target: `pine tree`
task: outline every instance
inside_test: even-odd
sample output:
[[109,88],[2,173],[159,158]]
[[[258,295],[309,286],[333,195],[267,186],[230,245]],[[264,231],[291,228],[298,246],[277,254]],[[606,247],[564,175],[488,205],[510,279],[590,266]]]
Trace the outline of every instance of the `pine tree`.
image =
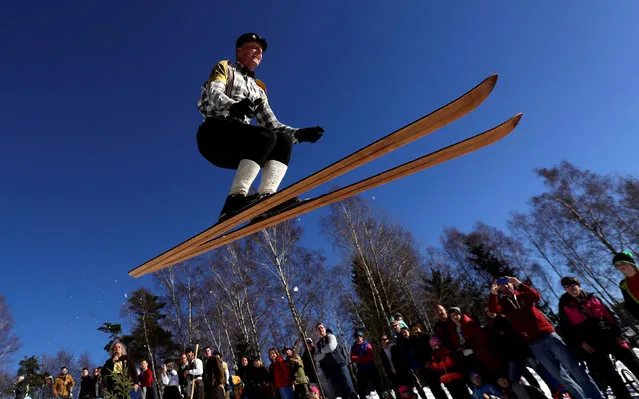
[[154,371],[156,358],[162,358],[174,354],[175,350],[175,345],[172,341],[172,337],[170,333],[163,328],[160,323],[166,316],[162,311],[165,306],[163,302],[159,301],[159,297],[153,294],[147,288],[141,288],[131,293],[127,301],[126,310],[134,319],[134,325],[130,335],[132,339],[130,344],[129,351],[130,355],[137,361],[144,359],[148,360]]
[[504,261],[498,258],[488,249],[484,243],[475,244],[469,239],[466,244],[468,248],[469,256],[467,258],[473,268],[479,273],[490,276],[492,280],[504,276],[515,276],[518,272]]

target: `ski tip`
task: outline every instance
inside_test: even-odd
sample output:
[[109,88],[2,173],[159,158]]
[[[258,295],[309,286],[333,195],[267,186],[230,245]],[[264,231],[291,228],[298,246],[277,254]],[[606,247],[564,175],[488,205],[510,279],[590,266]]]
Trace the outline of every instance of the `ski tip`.
[[487,77],[480,83],[478,85],[475,89],[479,88],[477,87],[482,87],[490,92],[495,88],[498,78],[498,74],[495,73]]
[[515,124],[518,124],[522,118],[524,113],[520,112],[516,114],[512,119]]
[[502,124],[502,126],[508,125],[510,131],[514,130],[519,124],[520,121],[524,114],[520,112],[513,116]]

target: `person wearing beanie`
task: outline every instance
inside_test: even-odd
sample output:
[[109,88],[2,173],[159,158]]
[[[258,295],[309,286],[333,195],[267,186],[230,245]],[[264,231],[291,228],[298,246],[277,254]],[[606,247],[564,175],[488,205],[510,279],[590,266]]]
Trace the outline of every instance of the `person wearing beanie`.
[[451,315],[452,313],[461,314],[461,309],[458,307],[452,307],[448,309],[448,314]]
[[491,398],[500,398],[501,394],[498,388],[494,384],[484,381],[481,375],[475,371],[471,371],[470,375],[472,394],[472,399],[485,399],[486,397]]
[[[264,83],[255,77],[255,70],[261,63],[263,55],[267,48],[266,40],[255,33],[245,33],[236,39],[235,52],[236,62],[224,60],[217,63],[202,86],[197,108],[204,119],[197,132],[197,144],[200,154],[213,165],[221,168],[235,170],[235,175],[229,192],[218,219],[221,222],[276,192],[287,170],[294,144],[304,142],[314,143],[323,136],[324,129],[318,126],[298,129],[286,125],[278,121],[269,104]],[[261,170],[262,178],[256,194],[248,195],[250,187]],[[293,198],[281,205],[269,210],[275,212],[300,202],[298,198]],[[257,125],[250,124],[253,119],[257,120]]]
[[294,396],[297,399],[306,399],[310,392],[308,387],[309,381],[304,368],[304,364],[302,359],[293,347],[285,346],[283,352],[286,356],[286,361],[290,366],[292,375]]
[[352,346],[350,354],[351,360],[357,367],[358,394],[360,399],[364,399],[374,390],[379,398],[381,395],[381,380],[376,366],[374,360],[374,353],[372,345],[364,339],[364,335],[360,330],[354,333],[354,342]]
[[594,294],[581,289],[580,281],[575,277],[568,276],[561,279],[561,283],[566,292],[560,297],[559,306],[560,329],[566,342],[579,359],[586,362],[589,369],[598,374],[613,391],[615,396],[620,399],[630,399],[631,395],[626,385],[608,356],[612,355],[635,374],[639,374],[639,360],[632,350],[628,347],[628,341],[623,337],[618,318],[605,303]]
[[408,329],[408,326],[404,320],[402,314],[400,313],[395,313],[393,316],[393,317],[392,321],[396,321],[397,322],[400,324],[400,327],[407,327]]
[[623,251],[614,255],[612,262],[613,266],[624,275],[624,279],[620,281],[619,286],[624,299],[624,305],[634,318],[639,320],[639,269],[637,269],[637,264],[631,252],[627,251]]

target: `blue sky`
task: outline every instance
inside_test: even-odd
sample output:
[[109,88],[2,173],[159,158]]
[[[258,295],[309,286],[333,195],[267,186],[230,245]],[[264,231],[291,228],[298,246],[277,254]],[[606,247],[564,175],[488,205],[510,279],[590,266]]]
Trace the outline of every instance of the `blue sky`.
[[[338,179],[335,184],[345,185],[489,128],[521,111],[525,116],[514,134],[487,149],[363,194],[413,232],[422,245],[436,245],[444,225],[469,229],[477,219],[501,227],[512,211],[525,209],[527,199],[542,189],[531,169],[554,165],[564,159],[597,172],[638,173],[634,155],[639,139],[635,133],[639,117],[635,95],[639,91],[636,18],[638,2],[469,2],[404,1],[395,3],[362,1],[292,2],[164,2],[87,2],[71,0],[54,7],[43,1],[14,2],[4,6],[0,37],[0,149],[0,189],[0,263],[5,276],[0,281],[0,292],[6,296],[24,346],[15,358],[65,348],[78,354],[88,349],[95,361],[103,361],[104,334],[95,330],[104,321],[117,321],[124,294],[151,282],[151,278],[131,279],[127,271],[214,223],[232,180],[232,172],[214,168],[198,154],[194,135],[201,120],[196,108],[201,83],[217,60],[233,57],[235,37],[250,30],[265,36],[270,44],[257,73],[267,83],[270,101],[280,120],[295,127],[322,125],[327,131],[319,143],[297,145],[283,186],[296,181],[452,100],[492,73],[501,74],[493,95],[472,114],[428,137]],[[301,218],[306,234],[303,242],[332,256],[330,243],[317,233],[322,210]]]

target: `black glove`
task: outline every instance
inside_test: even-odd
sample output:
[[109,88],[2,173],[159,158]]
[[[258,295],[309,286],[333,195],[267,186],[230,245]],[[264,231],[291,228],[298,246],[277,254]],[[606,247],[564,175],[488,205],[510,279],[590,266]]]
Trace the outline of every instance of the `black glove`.
[[255,115],[256,110],[262,105],[262,98],[258,99],[254,102],[247,98],[245,98],[231,105],[229,109],[229,117],[235,119],[243,120],[247,116],[251,118]]
[[315,127],[303,128],[296,131],[295,136],[298,142],[309,142],[314,143],[322,137],[324,130],[322,127],[317,126]]

